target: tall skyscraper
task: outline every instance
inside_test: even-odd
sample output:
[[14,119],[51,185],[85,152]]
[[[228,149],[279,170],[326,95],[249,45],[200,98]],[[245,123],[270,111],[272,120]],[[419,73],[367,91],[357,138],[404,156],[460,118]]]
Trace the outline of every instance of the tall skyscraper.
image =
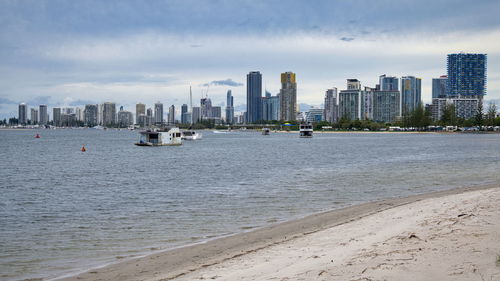
[[76,108],[75,109],[76,120],[78,121],[84,121],[84,110],[81,109],[83,108],[78,107]]
[[461,53],[457,54],[449,54],[447,58],[448,86],[448,96],[453,97],[482,98],[486,93],[486,81],[487,77],[486,72],[487,58],[487,54],[472,54]]
[[211,119],[220,121],[222,118],[222,108],[219,106],[213,106],[211,111],[211,115],[210,117]]
[[154,124],[155,122],[153,121],[155,121],[154,117],[153,110],[152,108],[148,108],[146,111],[146,127],[148,127]]
[[107,126],[112,127],[116,125],[117,123],[116,118],[117,120],[116,108],[116,104],[111,102],[105,102],[103,105],[103,126]]
[[296,120],[297,114],[297,93],[296,74],[292,72],[286,72],[281,74],[280,104],[280,120],[288,121],[292,121]]
[[155,120],[155,124],[163,124],[163,104],[159,102],[158,102],[156,103],[155,104],[155,111],[154,116]]
[[256,71],[251,71],[247,76],[247,118],[246,123],[254,123],[262,119],[262,106],[261,102],[262,94],[262,76],[260,72]]
[[379,91],[373,91],[373,120],[377,122],[391,123],[397,120],[397,118],[401,116],[400,110],[401,108],[400,104],[401,100],[401,95],[400,91],[396,90],[381,90]]
[[62,121],[61,117],[62,113],[62,109],[58,107],[54,107],[53,110],[53,125],[58,127],[61,126],[62,126]]
[[421,103],[421,79],[413,76],[405,76],[401,78],[401,90],[402,108],[401,112],[404,114],[408,114],[416,109]]
[[168,121],[169,125],[171,125],[175,124],[175,106],[173,105],[172,104],[169,108],[168,117]]
[[142,103],[138,103],[137,105],[136,103],[136,123],[139,124],[139,117],[141,114],[144,115],[146,114],[146,105]]
[[31,108],[31,120],[30,120],[32,125],[35,125],[39,123],[39,117],[38,119],[39,114],[38,110],[35,108]]
[[124,110],[123,107],[124,106],[121,106],[117,116],[117,122],[119,127],[125,128],[133,124],[134,123],[133,116],[132,112]]
[[329,89],[327,90],[325,95],[324,104],[324,117],[325,121],[332,123],[336,123],[338,119],[338,115],[337,94],[337,88],[333,87],[335,88]]
[[398,83],[398,78],[393,76],[386,76],[385,74],[380,76],[379,75],[379,80],[380,90],[383,91],[397,91],[399,90]]
[[188,111],[188,106],[187,104],[183,104],[181,107],[181,123],[183,124],[187,124],[191,122],[189,118],[188,120],[188,116],[190,118]]
[[201,121],[201,112],[200,107],[193,107],[192,110],[192,120],[193,124],[197,123]]
[[84,123],[86,126],[93,127],[97,125],[98,125],[98,105],[96,104],[87,104],[86,106],[85,104],[84,115]]
[[208,119],[212,117],[212,106],[211,99],[207,97],[206,98],[202,98],[200,101],[201,119],[206,120],[204,119]]
[[18,123],[22,125],[26,125],[28,123],[27,112],[27,104],[25,103],[20,103],[18,109]]
[[444,75],[443,75],[438,78],[433,78],[432,81],[432,98],[445,98],[447,94],[447,90],[448,76]]
[[233,91],[229,90],[227,91],[226,110],[226,123],[230,124],[234,123],[234,108],[232,92]]
[[47,125],[48,123],[49,118],[48,114],[47,105],[40,105],[39,108],[39,124],[42,125]]

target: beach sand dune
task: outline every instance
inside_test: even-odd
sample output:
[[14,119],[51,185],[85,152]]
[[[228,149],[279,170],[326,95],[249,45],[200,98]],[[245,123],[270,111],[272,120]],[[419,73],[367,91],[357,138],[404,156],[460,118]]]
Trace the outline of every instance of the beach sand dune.
[[397,198],[364,204],[330,212],[323,213],[251,232],[215,240],[207,243],[156,254],[94,270],[64,280],[175,280],[179,281],[196,280],[275,280],[279,281],[302,280],[354,280],[358,281],[383,280],[477,280],[500,281],[500,187],[467,188],[402,198]]

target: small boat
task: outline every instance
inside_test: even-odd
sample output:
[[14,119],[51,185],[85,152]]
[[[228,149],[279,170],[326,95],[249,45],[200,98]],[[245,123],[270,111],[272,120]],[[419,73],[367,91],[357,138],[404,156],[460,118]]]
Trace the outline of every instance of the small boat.
[[39,134],[37,133],[35,137],[36,138],[41,138]]
[[184,140],[198,140],[202,139],[202,134],[194,131],[182,131],[181,134],[181,138]]
[[268,128],[263,128],[262,131],[262,135],[269,135],[270,133],[270,129]]
[[300,124],[299,129],[300,137],[303,138],[312,138],[313,136],[313,128],[312,124],[308,123],[306,124]]
[[180,129],[175,127],[165,131],[160,131],[148,130],[139,132],[140,136],[139,142],[135,143],[135,145],[140,146],[175,146],[182,145],[182,139]]
[[225,134],[228,132],[226,131],[222,131],[214,130],[213,133],[218,134]]

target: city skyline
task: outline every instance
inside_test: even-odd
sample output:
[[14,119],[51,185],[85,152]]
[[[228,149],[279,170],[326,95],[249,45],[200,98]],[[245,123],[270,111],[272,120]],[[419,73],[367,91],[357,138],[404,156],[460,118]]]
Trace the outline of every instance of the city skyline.
[[[365,1],[339,2],[319,1],[312,4],[301,1],[292,1],[285,8],[272,1],[261,2],[258,6],[244,1],[239,3],[223,2],[169,1],[169,5],[155,1],[139,4],[129,1],[112,2],[84,1],[79,2],[21,1],[1,3],[0,14],[6,23],[0,34],[6,44],[0,49],[0,57],[3,61],[0,98],[0,118],[16,116],[18,104],[25,101],[28,105],[47,104],[51,107],[81,106],[119,100],[131,112],[137,102],[150,104],[159,100],[166,104],[181,105],[188,102],[189,85],[193,85],[193,95],[196,100],[207,90],[215,105],[223,105],[228,88],[232,90],[236,108],[246,99],[245,74],[256,69],[262,73],[262,88],[276,95],[280,88],[279,74],[285,71],[297,73],[297,102],[319,106],[323,103],[325,89],[343,86],[345,78],[358,78],[365,85],[376,85],[380,74],[422,77],[422,98],[425,103],[431,103],[432,79],[446,74],[446,54],[463,52],[488,54],[488,83],[486,100],[500,99],[500,45],[495,44],[500,33],[500,27],[495,12],[500,6],[497,1],[482,1],[478,3],[461,2],[449,10],[449,1],[423,3],[407,2],[376,4]],[[370,17],[383,11],[392,16],[380,16],[375,24]],[[414,10],[415,17],[404,17],[401,11]],[[135,19],[134,25],[129,23],[130,18]]]

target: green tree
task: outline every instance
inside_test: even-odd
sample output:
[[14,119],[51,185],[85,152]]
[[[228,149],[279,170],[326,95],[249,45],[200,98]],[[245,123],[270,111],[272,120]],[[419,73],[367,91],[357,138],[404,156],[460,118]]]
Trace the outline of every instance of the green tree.
[[456,119],[455,106],[452,104],[447,104],[443,107],[442,112],[441,120],[441,125],[446,126],[455,126],[456,124]]
[[475,117],[475,125],[480,126],[480,127],[484,125],[483,107],[482,100],[480,100],[478,104],[478,106],[477,111]]
[[497,112],[497,111],[495,103],[491,102],[490,102],[488,107],[486,124],[489,126],[494,126],[495,124],[495,120]]

